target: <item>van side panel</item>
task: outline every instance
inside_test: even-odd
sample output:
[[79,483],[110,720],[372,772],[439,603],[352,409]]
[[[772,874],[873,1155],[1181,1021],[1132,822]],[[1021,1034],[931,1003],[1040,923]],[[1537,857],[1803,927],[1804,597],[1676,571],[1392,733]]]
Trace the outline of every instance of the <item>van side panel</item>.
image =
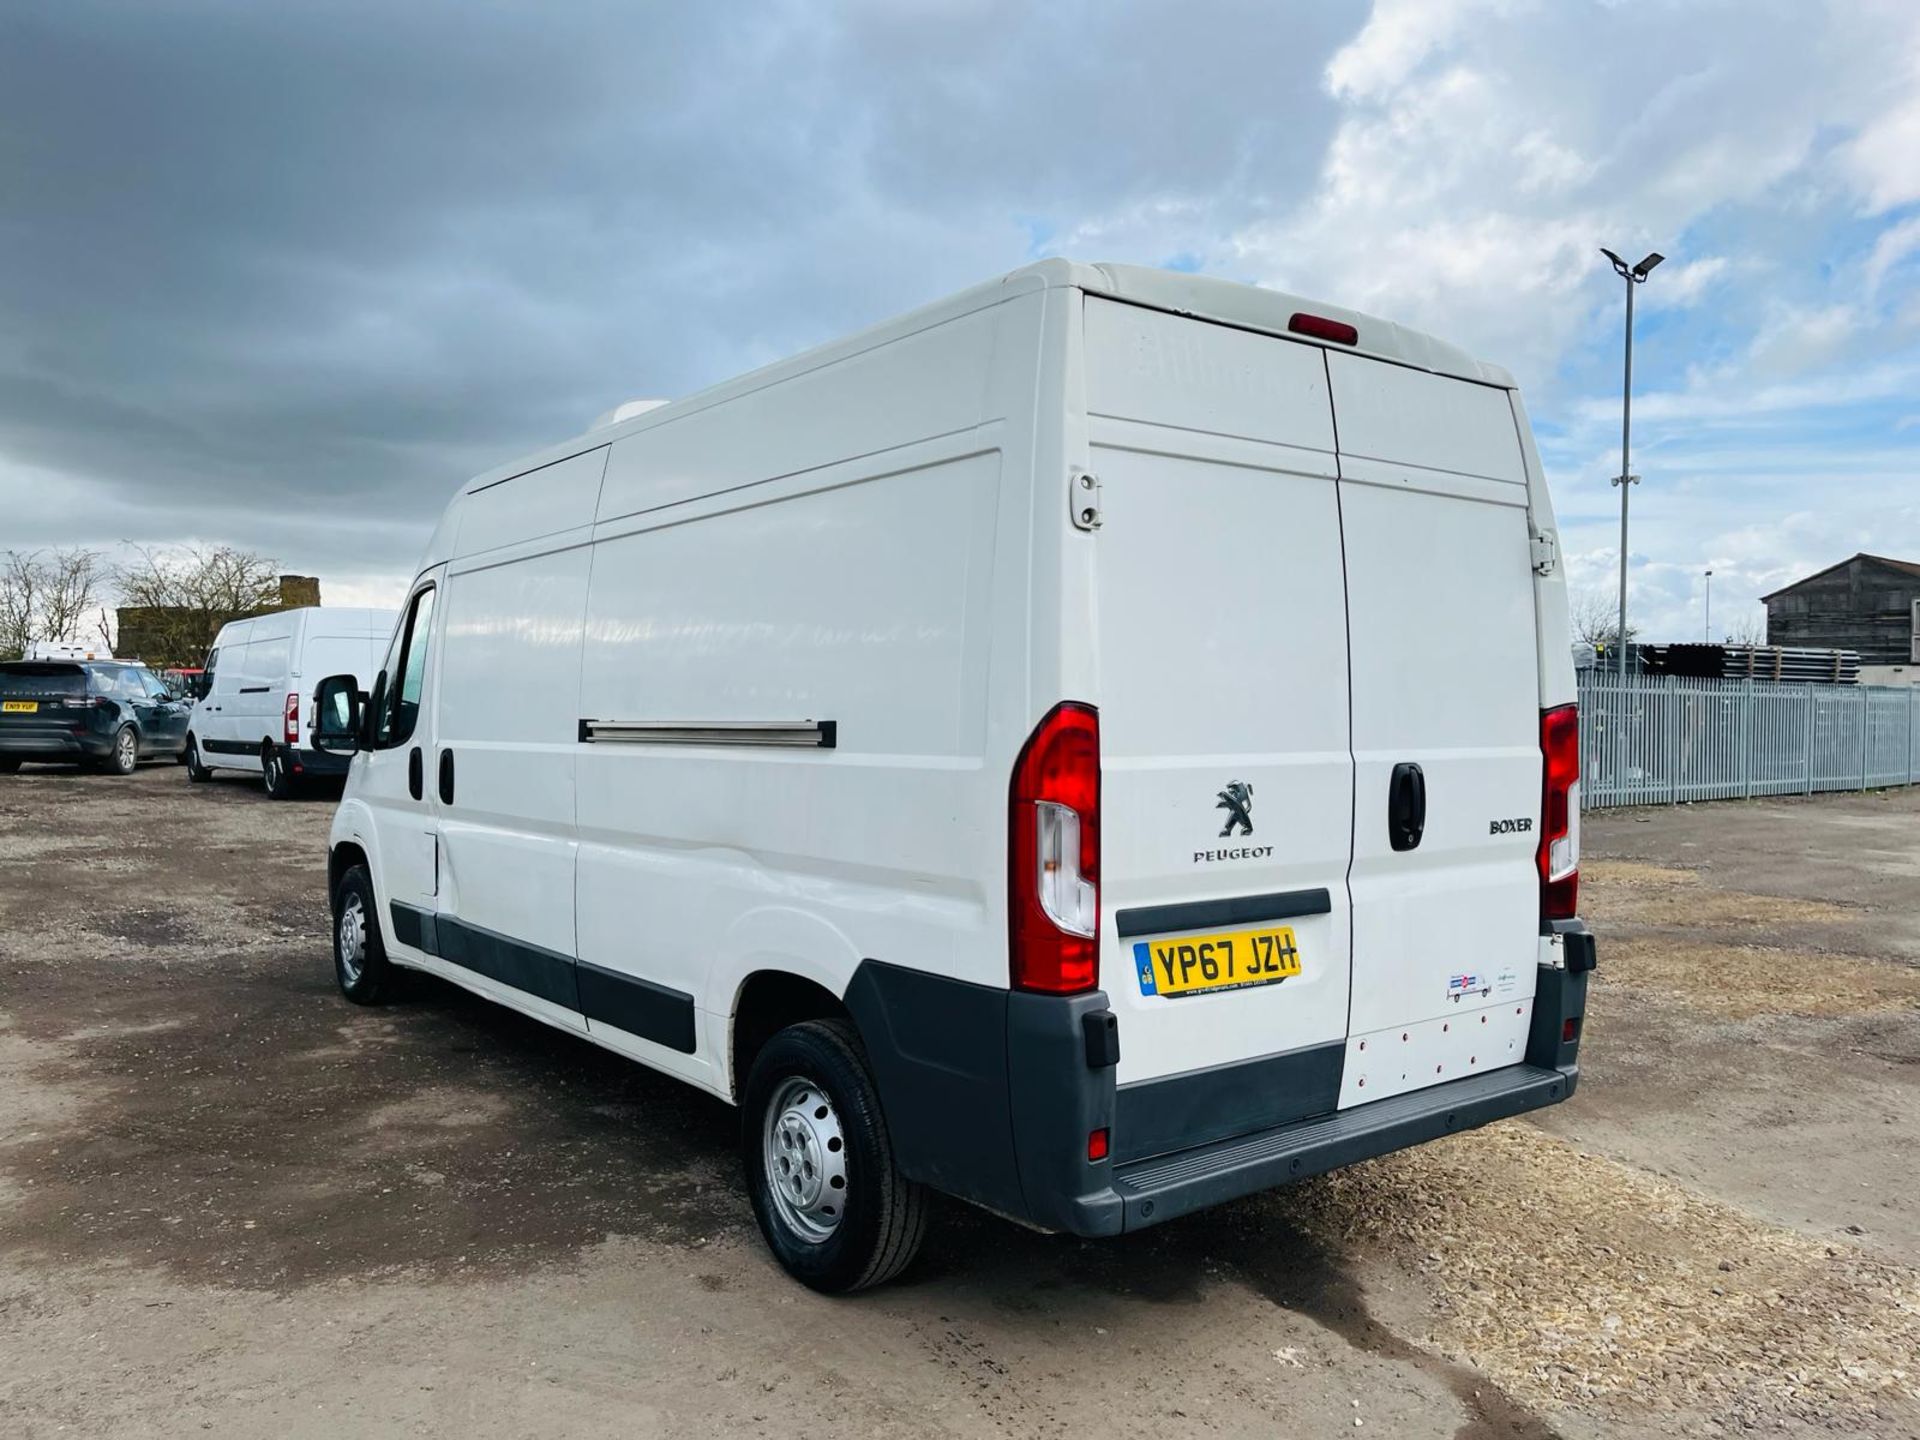
[[[730,1013],[739,980],[753,969],[790,969],[842,993],[861,957],[877,958],[985,983],[1004,982],[1004,947],[986,944],[989,872],[1003,800],[988,809],[980,781],[1001,455],[988,449],[877,473],[870,460],[703,503],[698,516],[603,527],[595,550],[578,715],[583,721],[653,724],[832,722],[832,748],[596,741],[579,745],[579,959],[684,997],[717,1016]],[[704,1053],[716,1089],[728,1085],[725,1054]],[[783,958],[763,937],[785,933],[802,954]]]
[[713,407],[664,420],[615,444],[597,511],[601,521],[644,512],[967,429],[980,421],[998,307],[990,307],[812,370]]
[[451,563],[439,602],[443,609],[438,695],[437,754],[429,757],[428,788],[437,789],[442,765],[452,766],[453,804],[442,804],[439,822],[442,856],[440,912],[487,931],[564,956],[574,955],[573,889],[578,670],[590,555],[581,530],[569,547],[488,566],[469,560]]
[[505,546],[525,543],[593,523],[610,447],[604,445],[470,492],[460,503],[455,555],[465,557]]

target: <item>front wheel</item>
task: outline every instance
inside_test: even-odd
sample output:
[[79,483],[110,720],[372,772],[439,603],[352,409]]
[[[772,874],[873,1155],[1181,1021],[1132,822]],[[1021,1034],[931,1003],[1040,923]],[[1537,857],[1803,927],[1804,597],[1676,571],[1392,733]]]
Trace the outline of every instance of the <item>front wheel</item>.
[[392,968],[385,954],[370,875],[364,866],[354,865],[345,872],[333,894],[333,944],[337,983],[344,997],[364,1006],[379,1003],[393,981]]
[[913,1260],[926,1233],[928,1198],[923,1188],[899,1175],[873,1080],[852,1027],[841,1020],[809,1021],[780,1031],[761,1051],[753,1063],[743,1102],[743,1157],[751,1202],[764,1238],[784,1268],[808,1287],[831,1294],[862,1289],[891,1280]]
[[193,783],[203,783],[212,779],[212,770],[203,763],[196,736],[189,735],[183,755],[183,759],[189,781]]

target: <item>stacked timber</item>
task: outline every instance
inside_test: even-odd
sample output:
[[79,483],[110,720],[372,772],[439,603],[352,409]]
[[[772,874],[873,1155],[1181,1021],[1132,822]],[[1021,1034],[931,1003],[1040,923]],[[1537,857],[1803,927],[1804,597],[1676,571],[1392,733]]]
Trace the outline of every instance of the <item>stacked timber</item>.
[[1641,646],[1641,659],[1646,673],[1702,678],[1763,680],[1777,682],[1858,684],[1859,653],[1849,650],[1732,644],[1678,643],[1660,646]]

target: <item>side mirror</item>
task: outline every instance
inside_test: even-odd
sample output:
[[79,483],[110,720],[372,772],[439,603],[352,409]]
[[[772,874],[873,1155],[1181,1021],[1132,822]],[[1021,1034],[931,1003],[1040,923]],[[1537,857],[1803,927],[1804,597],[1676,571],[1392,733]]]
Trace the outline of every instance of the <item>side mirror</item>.
[[330,753],[352,755],[361,748],[362,717],[365,697],[358,691],[356,678],[349,674],[329,676],[320,682],[315,692],[317,717],[312,739],[316,748]]

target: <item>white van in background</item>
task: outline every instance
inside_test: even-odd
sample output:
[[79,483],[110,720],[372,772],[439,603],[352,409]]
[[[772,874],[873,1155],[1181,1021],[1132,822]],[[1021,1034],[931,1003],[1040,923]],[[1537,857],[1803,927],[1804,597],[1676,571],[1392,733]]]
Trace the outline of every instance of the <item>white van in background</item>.
[[1563,1099],[1572,1092],[1592,939],[1575,915],[1578,816],[1575,690],[1553,510],[1511,377],[1439,341],[1365,315],[1202,277],[1049,260],[856,336],[480,475],[457,495],[433,537],[370,696],[350,677],[322,682],[316,745],[356,754],[329,841],[336,975],[350,1000],[378,1000],[395,965],[428,971],[739,1104],[747,1184],[764,1236],[789,1272],[818,1289],[851,1290],[896,1274],[921,1241],[929,1187],[1044,1229],[1105,1236]]
[[221,629],[205,662],[184,759],[190,780],[205,781],[222,768],[262,774],[268,792],[276,799],[291,798],[305,779],[345,774],[347,764],[338,756],[314,749],[304,738],[311,724],[311,698],[318,679],[335,673],[351,674],[369,684],[398,616],[395,610],[318,606],[285,610],[231,622]]

